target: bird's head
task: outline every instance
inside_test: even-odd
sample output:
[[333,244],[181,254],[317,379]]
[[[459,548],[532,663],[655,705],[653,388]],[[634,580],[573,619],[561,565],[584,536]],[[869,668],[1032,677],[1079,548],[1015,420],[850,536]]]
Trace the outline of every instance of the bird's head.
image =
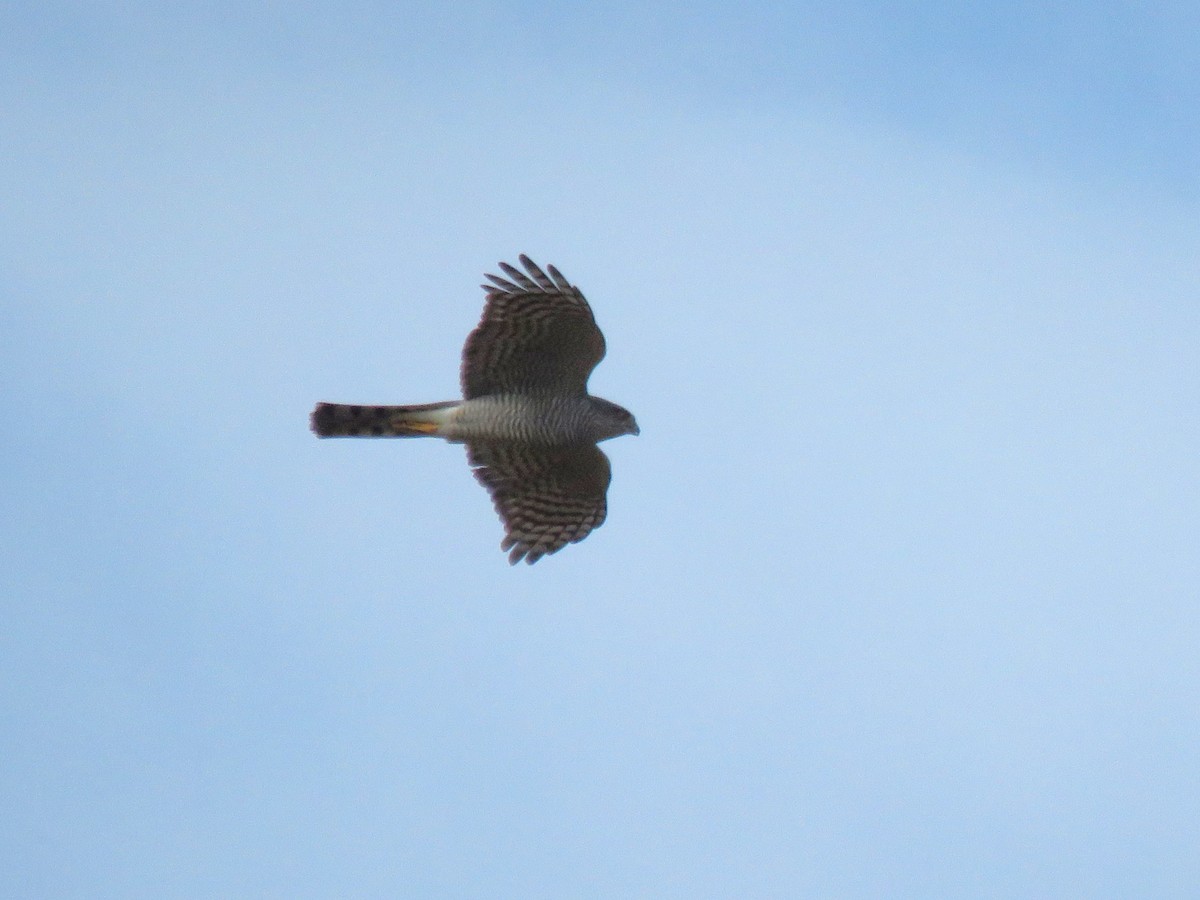
[[599,415],[603,440],[627,434],[638,435],[640,430],[635,418],[628,410],[616,404],[598,397],[592,397],[593,404]]

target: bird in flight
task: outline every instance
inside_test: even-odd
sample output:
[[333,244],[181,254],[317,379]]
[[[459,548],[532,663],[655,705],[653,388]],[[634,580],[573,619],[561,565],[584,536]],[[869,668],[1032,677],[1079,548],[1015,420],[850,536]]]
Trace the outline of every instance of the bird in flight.
[[519,259],[524,271],[506,263],[499,264],[506,277],[487,274],[486,301],[480,322],[465,342],[461,368],[462,400],[415,405],[372,406],[319,402],[311,414],[311,430],[319,437],[438,437],[467,446],[468,460],[478,481],[487,489],[507,532],[500,549],[509,552],[509,561],[533,563],[571,543],[581,541],[607,518],[606,492],[611,478],[610,462],[597,445],[602,440],[640,432],[634,416],[624,408],[586,392],[589,375],[605,354],[605,340],[582,293],[551,265],[544,271],[523,254]]

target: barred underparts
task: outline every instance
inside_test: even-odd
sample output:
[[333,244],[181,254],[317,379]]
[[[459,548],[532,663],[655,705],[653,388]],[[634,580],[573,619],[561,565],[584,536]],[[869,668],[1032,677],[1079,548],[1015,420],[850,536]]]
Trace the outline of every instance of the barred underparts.
[[468,460],[478,481],[487,488],[507,531],[501,547],[509,552],[510,563],[535,561],[585,537],[605,521],[610,468],[606,455],[596,446],[601,440],[640,432],[633,415],[620,406],[587,393],[587,378],[605,354],[605,342],[583,294],[550,265],[545,272],[522,254],[523,271],[501,262],[506,278],[490,275],[482,320],[465,342],[461,371],[462,400],[427,404],[378,406],[318,403],[311,416],[311,428],[319,437],[438,437],[467,445]]

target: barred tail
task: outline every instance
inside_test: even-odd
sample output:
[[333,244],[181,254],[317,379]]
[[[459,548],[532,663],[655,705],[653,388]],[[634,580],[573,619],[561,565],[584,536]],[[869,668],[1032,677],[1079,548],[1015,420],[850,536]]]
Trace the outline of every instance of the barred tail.
[[318,403],[311,414],[310,423],[312,431],[319,437],[392,437],[435,436],[441,434],[449,414],[459,406],[459,402],[450,401],[438,403],[398,406],[376,406]]

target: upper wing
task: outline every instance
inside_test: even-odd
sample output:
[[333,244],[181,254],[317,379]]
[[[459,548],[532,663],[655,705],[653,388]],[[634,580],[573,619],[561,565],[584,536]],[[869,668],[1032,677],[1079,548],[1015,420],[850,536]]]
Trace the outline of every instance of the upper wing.
[[606,519],[606,492],[612,475],[608,459],[595,445],[571,446],[537,446],[509,443],[468,443],[468,459],[479,482],[487,488],[507,531],[500,549],[510,550],[509,561],[514,564],[522,559],[531,564],[570,543],[580,541]]
[[483,285],[488,295],[480,323],[469,336],[464,347],[461,378],[464,399],[499,393],[544,393],[577,394],[586,392],[587,377],[605,355],[605,343],[584,295],[550,265],[547,274],[523,254],[519,258],[526,272],[505,263],[499,264],[508,278],[486,275],[495,284]]

